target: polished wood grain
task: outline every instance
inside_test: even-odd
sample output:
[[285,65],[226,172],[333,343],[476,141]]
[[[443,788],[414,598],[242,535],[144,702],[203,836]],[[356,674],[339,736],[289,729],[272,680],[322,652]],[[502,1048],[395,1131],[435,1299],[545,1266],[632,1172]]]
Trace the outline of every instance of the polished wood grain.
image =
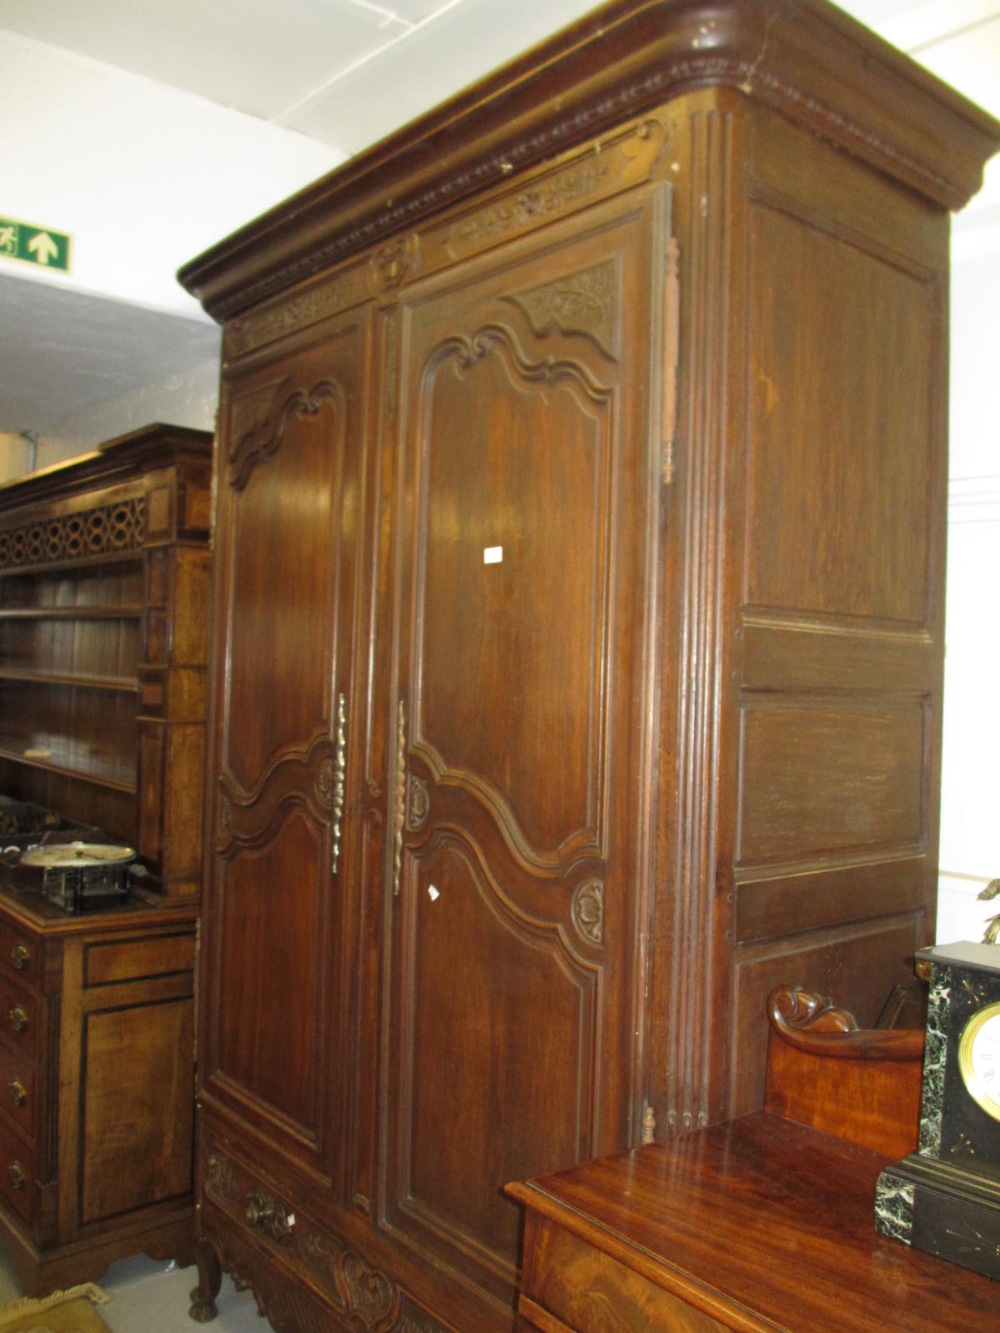
[[248,1281],[280,1332],[317,1323],[371,1330],[509,1330],[515,1318],[518,1218],[502,1183],[635,1145],[647,1125],[663,1137],[759,1109],[765,1093],[767,994],[791,976],[816,994],[847,990],[865,1028],[932,928],[936,883],[946,466],[948,209],[969,198],[1000,128],[821,0],[614,2],[185,266],[181,279],[224,325],[202,1026],[200,1040],[202,1274],[194,1314],[209,1319],[221,1262]]
[[952,1333],[993,1324],[997,1289],[990,1281],[874,1233],[874,1188],[886,1157],[763,1111],[704,1131],[512,1187],[510,1193],[528,1208],[521,1326],[584,1333],[633,1333],[657,1329],[783,1330],[787,1333],[868,1333],[879,1316],[906,1333]]
[[770,1025],[764,1109],[859,1144],[895,1160],[916,1150],[919,1132],[924,1046],[924,1029],[860,1029],[851,1013],[835,1006],[828,998],[806,993],[794,986],[776,988],[769,997],[768,1016]]

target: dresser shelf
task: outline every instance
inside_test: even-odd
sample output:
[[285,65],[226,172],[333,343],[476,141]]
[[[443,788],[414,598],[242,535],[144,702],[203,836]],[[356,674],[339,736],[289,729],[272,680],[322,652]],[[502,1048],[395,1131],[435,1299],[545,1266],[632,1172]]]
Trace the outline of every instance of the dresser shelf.
[[0,487],[0,792],[15,802],[35,803],[136,850],[147,874],[134,878],[130,898],[109,909],[70,915],[46,899],[14,857],[0,864],[0,1245],[24,1292],[35,1295],[100,1277],[113,1260],[139,1252],[188,1264],[193,1256],[192,1161],[194,966],[199,905],[212,438],[203,432],[153,425],[67,463]]

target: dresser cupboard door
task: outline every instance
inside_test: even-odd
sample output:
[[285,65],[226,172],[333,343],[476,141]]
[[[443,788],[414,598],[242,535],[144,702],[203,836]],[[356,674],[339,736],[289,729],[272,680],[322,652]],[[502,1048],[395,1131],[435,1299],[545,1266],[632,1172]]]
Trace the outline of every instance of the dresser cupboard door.
[[643,188],[410,290],[392,315],[401,364],[398,423],[398,669],[384,695],[395,711],[396,837],[392,866],[386,1086],[383,1099],[384,1223],[398,1239],[508,1301],[518,1251],[520,1212],[500,1191],[504,1183],[626,1146],[634,1137],[642,1083],[636,1021],[642,983],[639,950],[650,873],[660,494],[662,367],[669,195],[663,188]]
[[336,1011],[339,888],[344,877],[343,792],[359,495],[362,384],[368,334],[365,324],[346,320],[312,345],[241,374],[226,387],[226,429],[219,471],[218,549],[220,553],[216,703],[214,846],[204,969],[208,1047],[203,1053],[203,1096],[228,1102],[266,1134],[324,1172],[329,1169],[335,1099],[326,1098],[328,1082],[336,1088],[340,1016]]

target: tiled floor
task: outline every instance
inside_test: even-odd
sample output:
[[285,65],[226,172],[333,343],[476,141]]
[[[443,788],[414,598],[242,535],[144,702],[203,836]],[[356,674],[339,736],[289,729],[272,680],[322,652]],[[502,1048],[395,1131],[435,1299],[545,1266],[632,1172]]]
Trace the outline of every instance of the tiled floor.
[[[181,1269],[141,1257],[123,1260],[113,1265],[97,1284],[109,1297],[108,1303],[97,1308],[111,1333],[192,1333],[202,1327],[215,1333],[268,1333],[272,1326],[260,1315],[250,1293],[237,1291],[228,1277],[224,1279],[217,1303],[218,1317],[208,1325],[198,1325],[189,1318],[190,1292],[197,1282],[197,1268]],[[0,1256],[0,1303],[17,1299],[20,1295]]]

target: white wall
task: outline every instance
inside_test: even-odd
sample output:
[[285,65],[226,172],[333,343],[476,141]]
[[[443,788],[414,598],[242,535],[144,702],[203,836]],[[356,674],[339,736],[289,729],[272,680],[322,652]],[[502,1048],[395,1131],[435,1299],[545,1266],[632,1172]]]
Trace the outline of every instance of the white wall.
[[944,735],[939,896],[937,940],[982,939],[985,921],[1000,910],[1000,900],[979,901],[977,895],[991,879],[1000,876],[1000,684],[997,667],[1000,662],[1000,159],[989,164],[984,189],[953,225],[951,308],[950,472]]
[[0,134],[0,214],[67,233],[72,237],[70,274],[66,277],[31,268],[31,277],[149,307],[202,317],[198,304],[175,282],[176,269],[207,247],[344,160],[345,153],[301,135],[72,54],[0,31],[0,74],[8,115],[7,132]]
[[218,358],[204,363],[192,371],[146,386],[127,396],[109,401],[59,424],[52,433],[41,438],[37,450],[37,467],[44,467],[91,450],[95,445],[139,429],[155,421],[212,431],[216,427],[220,369]]

